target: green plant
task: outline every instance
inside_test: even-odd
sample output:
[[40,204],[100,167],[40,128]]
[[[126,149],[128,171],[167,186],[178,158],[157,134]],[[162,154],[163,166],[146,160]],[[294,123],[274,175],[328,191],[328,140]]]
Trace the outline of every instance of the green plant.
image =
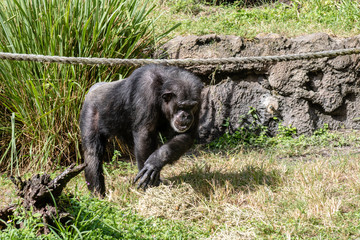
[[230,124],[229,120],[228,118],[223,125],[226,129],[225,133],[221,137],[214,141],[209,144],[209,147],[217,149],[226,148],[234,148],[236,149],[240,146],[265,146],[269,137],[268,132],[268,128],[261,123],[257,112],[255,108],[250,107],[248,113],[242,116],[240,116],[239,121],[240,127],[234,130]]
[[278,125],[277,134],[277,138],[281,138],[285,139],[294,138],[297,134],[297,129],[295,127],[289,126],[285,126],[280,122]]
[[313,135],[317,136],[328,135],[329,133],[329,128],[328,124],[324,124],[323,127],[324,128],[320,128],[315,131]]
[[117,150],[114,150],[114,153],[111,160],[112,161],[114,162],[115,161],[119,158],[117,157],[121,157],[122,155],[121,151]]
[[[78,120],[82,101],[89,86],[98,81],[107,81],[120,79],[132,69],[122,67],[61,65],[25,62],[4,61],[0,65],[0,170],[9,169],[14,166],[21,168],[25,166],[38,167],[43,167],[55,164],[77,161],[80,157],[79,149]],[[155,5],[151,1],[129,0],[69,0],[65,1],[55,0],[50,1],[34,0],[5,0],[0,2],[0,51],[7,52],[83,57],[135,58],[148,56],[154,47],[171,29],[154,34],[154,21],[149,16]],[[18,162],[10,164],[8,146],[11,141],[11,149],[16,149]],[[15,112],[15,120],[13,124],[15,128],[16,138],[12,137],[13,129],[10,123],[10,116]],[[15,152],[10,155],[15,157]]]

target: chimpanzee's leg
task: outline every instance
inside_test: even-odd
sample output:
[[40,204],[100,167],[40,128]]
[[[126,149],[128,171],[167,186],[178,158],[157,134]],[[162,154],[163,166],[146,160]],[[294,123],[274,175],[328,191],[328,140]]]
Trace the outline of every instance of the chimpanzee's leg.
[[80,118],[80,125],[82,141],[82,147],[84,154],[84,161],[87,165],[85,169],[85,177],[87,185],[89,189],[93,194],[103,196],[105,195],[105,188],[104,177],[103,173],[102,162],[105,150],[106,142],[107,138],[99,132],[99,115],[96,109],[90,105],[85,103],[82,110]]
[[94,136],[96,137],[89,142],[88,141],[84,147],[83,145],[84,153],[85,163],[87,163],[85,170],[85,177],[88,188],[93,194],[102,196],[103,198],[105,195],[105,182],[103,172],[102,163],[102,159],[104,154],[106,141],[105,138],[101,138],[100,136]]

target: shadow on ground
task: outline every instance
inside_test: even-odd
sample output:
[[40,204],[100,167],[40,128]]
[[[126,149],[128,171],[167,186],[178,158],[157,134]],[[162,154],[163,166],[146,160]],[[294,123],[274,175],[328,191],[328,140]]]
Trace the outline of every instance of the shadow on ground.
[[209,196],[214,188],[227,186],[231,188],[235,191],[255,191],[258,186],[265,185],[272,187],[274,187],[280,184],[282,180],[280,173],[276,170],[267,170],[260,168],[256,166],[248,165],[241,170],[237,172],[231,172],[211,171],[205,167],[199,168],[201,167],[195,166],[190,172],[182,173],[177,176],[172,177],[167,179],[174,184],[180,184],[184,182],[188,183],[192,186],[194,190],[200,193],[205,196]]

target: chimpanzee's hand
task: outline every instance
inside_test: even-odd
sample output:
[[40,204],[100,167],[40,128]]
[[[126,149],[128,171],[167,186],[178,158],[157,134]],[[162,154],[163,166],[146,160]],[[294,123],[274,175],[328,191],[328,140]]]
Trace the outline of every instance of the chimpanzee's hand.
[[161,182],[160,177],[160,169],[159,168],[154,166],[151,164],[147,163],[143,168],[136,176],[134,180],[134,184],[135,183],[139,180],[138,188],[142,188],[144,191],[149,186],[158,186],[160,183]]

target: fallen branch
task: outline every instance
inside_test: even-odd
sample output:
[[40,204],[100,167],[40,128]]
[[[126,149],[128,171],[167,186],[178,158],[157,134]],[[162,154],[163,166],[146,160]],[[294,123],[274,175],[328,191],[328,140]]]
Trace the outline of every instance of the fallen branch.
[[[46,234],[50,232],[48,226],[53,223],[52,219],[55,217],[59,218],[60,222],[65,223],[69,218],[69,214],[63,211],[57,206],[56,202],[62,191],[68,182],[82,171],[86,167],[86,163],[75,167],[73,163],[71,166],[51,181],[50,175],[46,174],[41,175],[39,174],[34,175],[31,179],[24,181],[19,177],[10,177],[11,181],[15,184],[17,191],[17,195],[23,199],[22,204],[25,210],[34,212],[32,214],[40,213],[43,220],[44,226],[40,231]],[[14,213],[16,206],[12,205],[0,211],[0,230],[6,227],[5,221],[6,223]]]

